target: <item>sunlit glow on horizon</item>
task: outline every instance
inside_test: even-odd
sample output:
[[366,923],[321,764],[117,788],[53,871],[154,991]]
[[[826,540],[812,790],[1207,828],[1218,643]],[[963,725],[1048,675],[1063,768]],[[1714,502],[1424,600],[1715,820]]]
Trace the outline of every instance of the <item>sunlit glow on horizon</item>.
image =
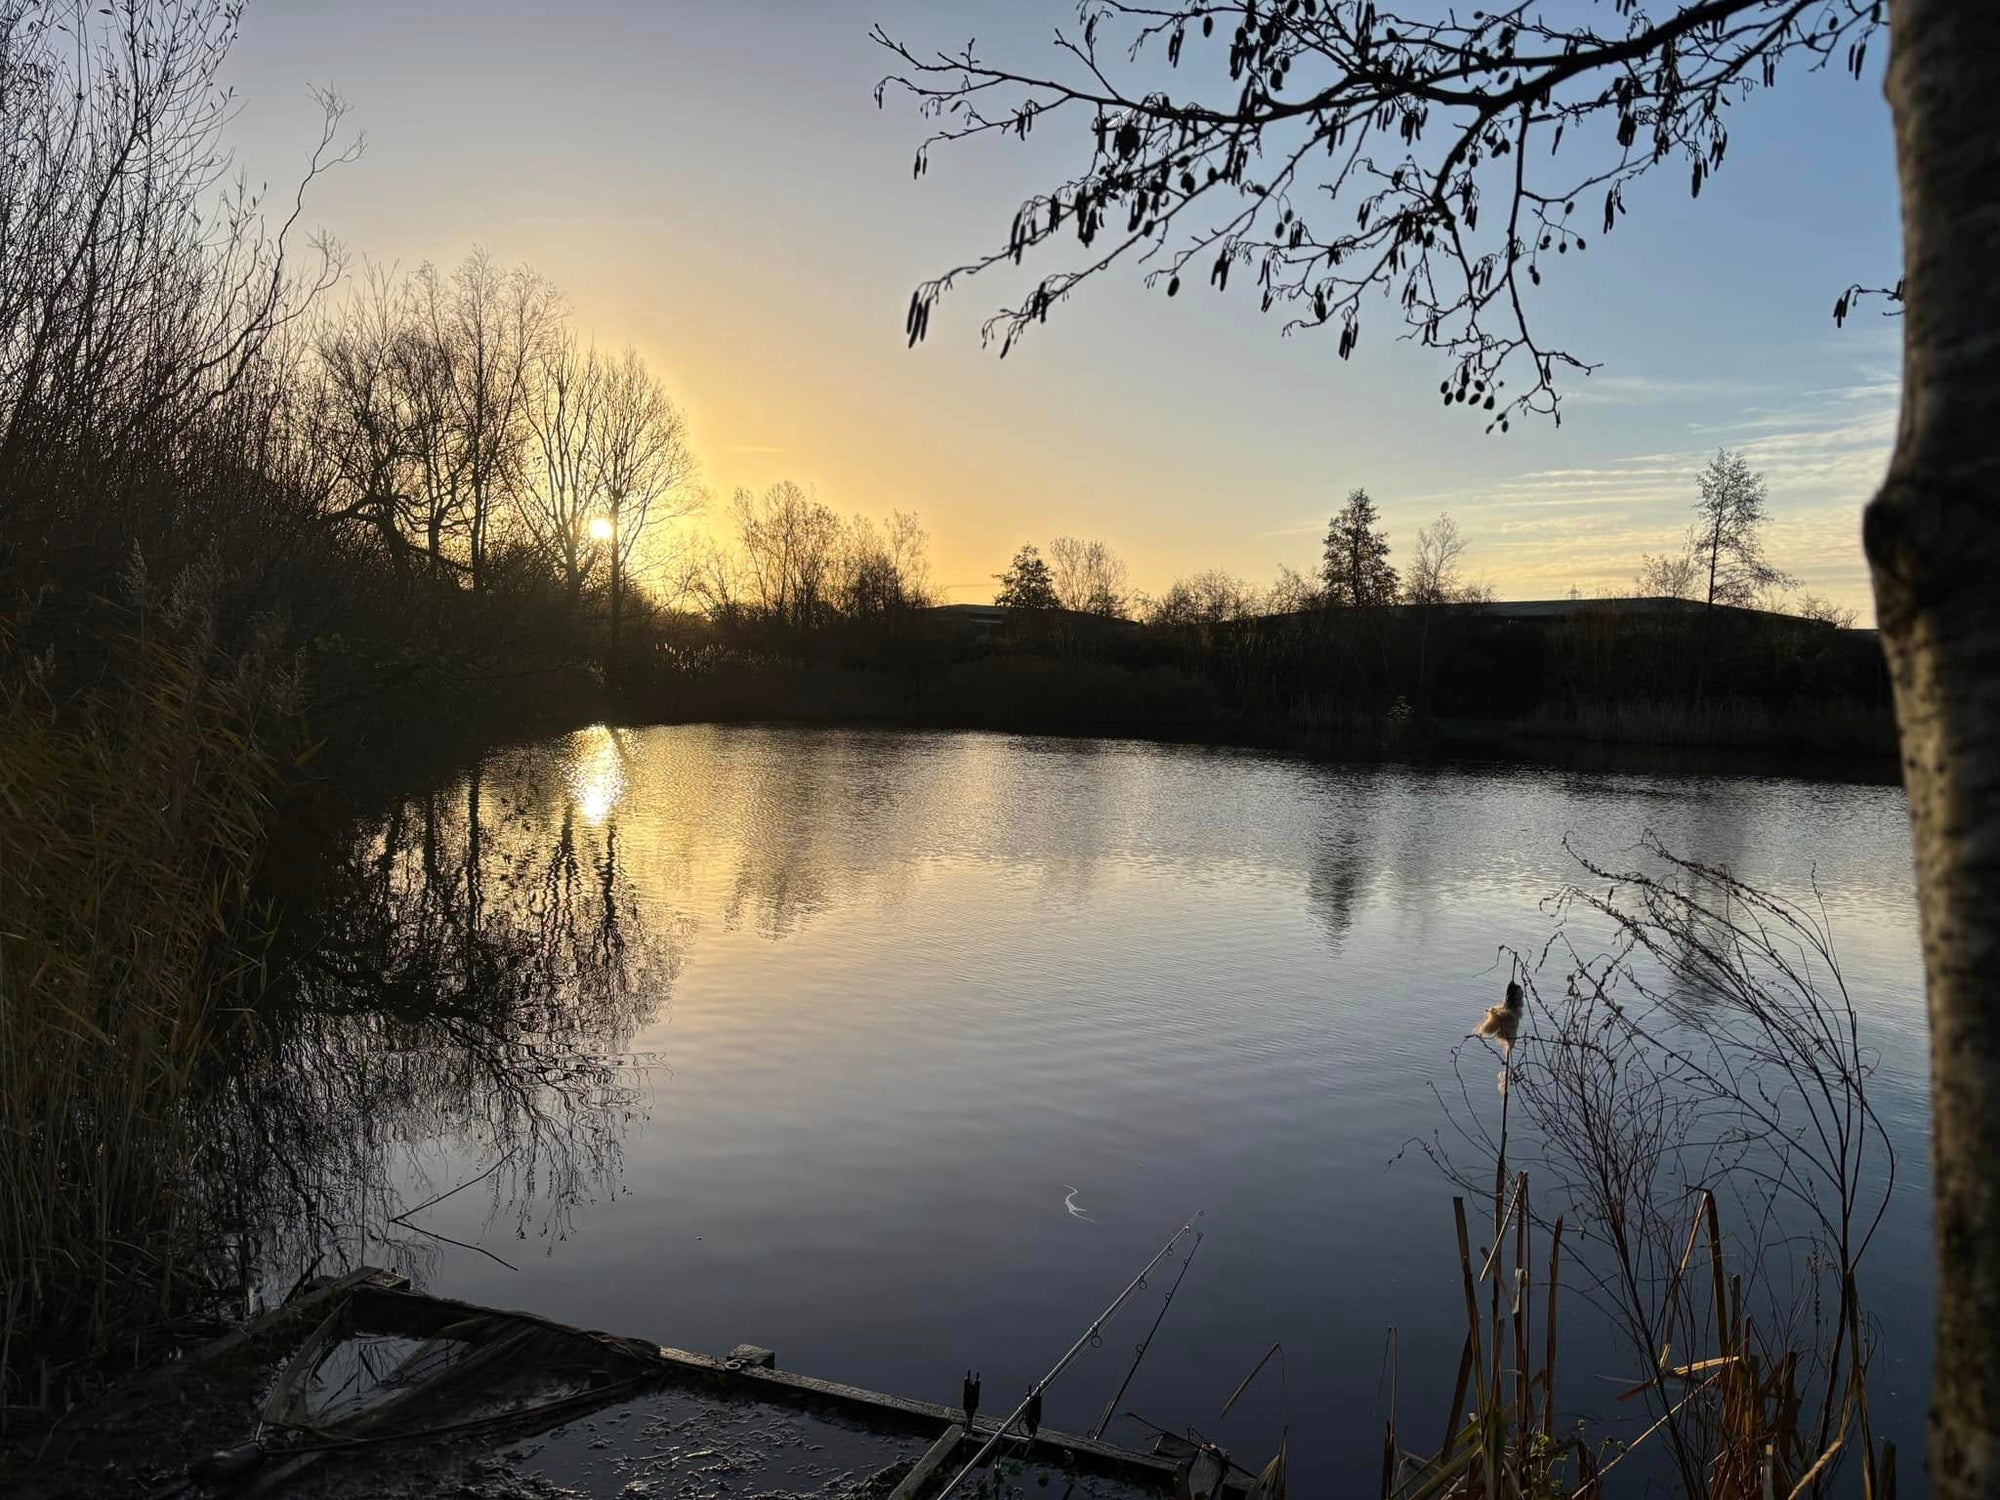
[[[1358,364],[1342,363],[1324,339],[1286,339],[1240,288],[1167,302],[1125,271],[1102,278],[1002,365],[978,339],[978,322],[1019,290],[1000,269],[955,296],[923,349],[908,349],[902,317],[915,282],[1003,240],[1022,194],[1061,176],[1088,138],[1047,129],[1001,153],[944,154],[919,182],[908,167],[923,121],[874,104],[876,22],[919,47],[943,41],[934,9],[914,0],[746,6],[691,0],[672,12],[611,0],[547,25],[505,14],[482,32],[482,73],[467,73],[452,9],[356,1],[337,22],[323,6],[256,6],[231,77],[248,103],[240,132],[261,176],[289,169],[319,123],[305,81],[337,84],[372,143],[365,156],[313,185],[310,220],[379,264],[453,263],[478,244],[504,265],[529,264],[566,292],[579,336],[637,347],[688,415],[710,503],[705,514],[641,535],[586,517],[589,545],[629,544],[639,552],[735,538],[728,496],[791,479],[843,515],[915,511],[930,534],[930,578],[943,601],[987,602],[1016,547],[1065,535],[1102,540],[1128,562],[1132,591],[1158,596],[1176,579],[1214,567],[1268,589],[1282,566],[1312,572],[1327,519],[1351,486],[1370,489],[1403,567],[1419,527],[1447,509],[1473,544],[1466,570],[1508,600],[1629,591],[1643,557],[1681,545],[1700,465],[1720,444],[1743,448],[1771,481],[1771,559],[1821,593],[1873,614],[1857,518],[1881,476],[1894,431],[1897,326],[1882,319],[1832,329],[1826,309],[1857,267],[1892,281],[1899,253],[1891,124],[1875,80],[1789,86],[1696,204],[1665,193],[1552,285],[1540,315],[1602,373],[1569,382],[1564,427],[1520,423],[1503,442],[1440,408],[1431,356],[1372,335]],[[982,8],[981,47],[1034,67],[1075,0]],[[751,66],[784,68],[793,83],[741,114],[733,94]],[[511,110],[488,77],[537,79],[543,107]],[[1065,240],[1023,276],[1077,265]],[[652,143],[700,134],[702,152],[659,152]]]

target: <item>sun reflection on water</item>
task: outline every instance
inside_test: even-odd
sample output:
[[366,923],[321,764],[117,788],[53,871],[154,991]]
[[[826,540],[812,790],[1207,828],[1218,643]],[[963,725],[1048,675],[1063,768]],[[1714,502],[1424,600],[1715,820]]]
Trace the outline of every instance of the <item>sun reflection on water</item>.
[[625,793],[624,755],[615,730],[605,725],[596,725],[577,733],[573,741],[573,753],[567,777],[572,802],[585,821],[592,826],[602,825],[617,806]]

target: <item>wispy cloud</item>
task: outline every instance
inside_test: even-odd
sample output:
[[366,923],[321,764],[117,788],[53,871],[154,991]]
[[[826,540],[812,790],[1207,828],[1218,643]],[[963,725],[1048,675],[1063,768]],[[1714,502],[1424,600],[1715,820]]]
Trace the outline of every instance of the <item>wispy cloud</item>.
[[1593,465],[1533,470],[1485,487],[1476,495],[1436,494],[1412,503],[1464,507],[1468,523],[1476,513],[1477,565],[1513,596],[1561,595],[1572,586],[1596,593],[1628,587],[1641,557],[1681,546],[1695,492],[1694,475],[1719,446],[1738,448],[1767,479],[1771,498],[1768,549],[1776,563],[1800,577],[1806,586],[1867,608],[1867,580],[1858,540],[1860,507],[1881,479],[1894,438],[1898,384],[1887,376],[1800,394],[1788,403],[1743,406],[1733,417],[1689,428],[1701,445],[1601,460]]
[[1735,378],[1678,379],[1626,374],[1600,374],[1582,378],[1565,389],[1564,400],[1581,405],[1650,405],[1681,398],[1711,399],[1717,396],[1757,394],[1754,383]]

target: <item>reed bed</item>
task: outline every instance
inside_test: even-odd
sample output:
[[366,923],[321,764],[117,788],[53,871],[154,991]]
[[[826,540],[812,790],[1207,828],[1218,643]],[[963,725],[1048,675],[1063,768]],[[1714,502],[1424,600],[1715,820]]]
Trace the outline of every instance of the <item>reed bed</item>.
[[[54,685],[61,664],[47,656],[14,663],[0,678],[0,1123],[0,1422],[11,1412],[63,1404],[84,1374],[115,1352],[132,1353],[211,1284],[218,1227],[205,1221],[202,1148],[188,1111],[213,1027],[256,966],[237,925],[262,848],[276,760],[260,727],[286,711],[290,678],[268,649],[219,663],[205,600],[209,581],[196,569],[154,602],[135,568],[136,597],[86,687]],[[0,658],[28,620],[27,607],[0,623]]]
[[[1441,1138],[1426,1147],[1465,1192],[1453,1201],[1466,1334],[1442,1442],[1415,1444],[1391,1408],[1382,1464],[1382,1500],[1602,1496],[1616,1483],[1656,1481],[1693,1500],[1781,1500],[1842,1490],[1876,1500],[1896,1494],[1896,1446],[1874,1432],[1867,1394],[1873,1330],[1862,1309],[1859,1270],[1894,1183],[1894,1151],[1868,1097],[1873,1065],[1822,914],[1647,842],[1627,870],[1582,861],[1589,882],[1557,899],[1558,928],[1533,965],[1515,955],[1516,973],[1533,994],[1528,1029],[1496,1048],[1502,1067],[1498,1105],[1480,1105],[1462,1070],[1460,1098],[1446,1106],[1460,1156]],[[1629,1423],[1564,1404],[1558,1373],[1563,1327],[1575,1327],[1577,1303],[1631,1358],[1631,1380],[1612,1405],[1644,1414]],[[1547,998],[1534,992],[1534,975],[1554,970],[1562,982]]]
[[1527,1172],[1516,1174],[1500,1200],[1494,1248],[1474,1245],[1464,1196],[1453,1200],[1467,1331],[1441,1445],[1415,1450],[1392,1410],[1384,1434],[1381,1500],[1516,1500],[1596,1500],[1614,1487],[1613,1472],[1644,1450],[1685,1441],[1685,1430],[1701,1426],[1706,1445],[1672,1460],[1691,1459],[1695,1485],[1684,1470],[1678,1492],[1718,1500],[1763,1500],[1819,1493],[1847,1448],[1860,1453],[1861,1493],[1875,1498],[1895,1495],[1895,1444],[1876,1443],[1868,1425],[1865,1371],[1856,1371],[1832,1438],[1821,1445],[1814,1437],[1800,1351],[1769,1343],[1744,1311],[1744,1274],[1729,1268],[1714,1194],[1702,1193],[1690,1205],[1688,1233],[1671,1292],[1673,1320],[1684,1343],[1663,1345],[1656,1362],[1616,1398],[1623,1403],[1647,1398],[1658,1416],[1626,1442],[1594,1438],[1590,1424],[1566,1419],[1557,1394],[1564,1219],[1544,1228],[1546,1271],[1537,1282],[1543,1246],[1537,1245]]

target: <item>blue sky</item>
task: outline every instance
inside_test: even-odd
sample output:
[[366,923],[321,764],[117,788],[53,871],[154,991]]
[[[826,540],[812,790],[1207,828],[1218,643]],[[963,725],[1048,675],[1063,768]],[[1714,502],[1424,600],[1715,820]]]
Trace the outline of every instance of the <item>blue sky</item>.
[[457,259],[474,245],[541,270],[565,290],[580,326],[606,342],[636,344],[689,411],[710,488],[797,479],[843,510],[916,509],[932,532],[936,576],[960,599],[984,597],[1015,545],[1065,533],[1103,538],[1129,560],[1135,586],[1156,592],[1178,574],[1216,565],[1261,582],[1281,564],[1310,568],[1328,513],[1355,484],[1377,497],[1394,544],[1446,508],[1472,540],[1470,568],[1511,598],[1627,588],[1641,552],[1667,549],[1684,529],[1694,470],[1718,444],[1744,448],[1771,483],[1773,557],[1814,589],[1869,610],[1857,518],[1888,457],[1897,396],[1898,326],[1869,312],[1836,331],[1829,309],[1848,281],[1893,282],[1900,261],[1892,146],[1875,60],[1863,81],[1796,69],[1739,113],[1726,167],[1692,203],[1678,166],[1628,196],[1630,216],[1545,285],[1538,324],[1603,368],[1571,388],[1562,429],[1520,422],[1503,438],[1435,401],[1440,362],[1389,339],[1386,309],[1353,362],[1339,362],[1328,336],[1283,337],[1249,292],[1164,298],[1123,274],[1067,307],[1003,363],[979,346],[976,326],[1007,288],[974,281],[947,301],[921,349],[904,349],[903,311],[914,282],[1002,241],[1018,198],[1076,159],[1078,143],[1055,132],[936,155],[921,182],[909,173],[922,122],[871,97],[887,59],[866,38],[874,21],[917,45],[979,41],[990,54],[1039,63],[1071,3],[851,0],[596,0],[560,7],[411,0],[252,0],[231,76],[243,99],[235,139],[252,174],[280,180],[311,144],[313,84],[343,93],[369,146],[315,194],[311,214],[357,255],[404,265]]

